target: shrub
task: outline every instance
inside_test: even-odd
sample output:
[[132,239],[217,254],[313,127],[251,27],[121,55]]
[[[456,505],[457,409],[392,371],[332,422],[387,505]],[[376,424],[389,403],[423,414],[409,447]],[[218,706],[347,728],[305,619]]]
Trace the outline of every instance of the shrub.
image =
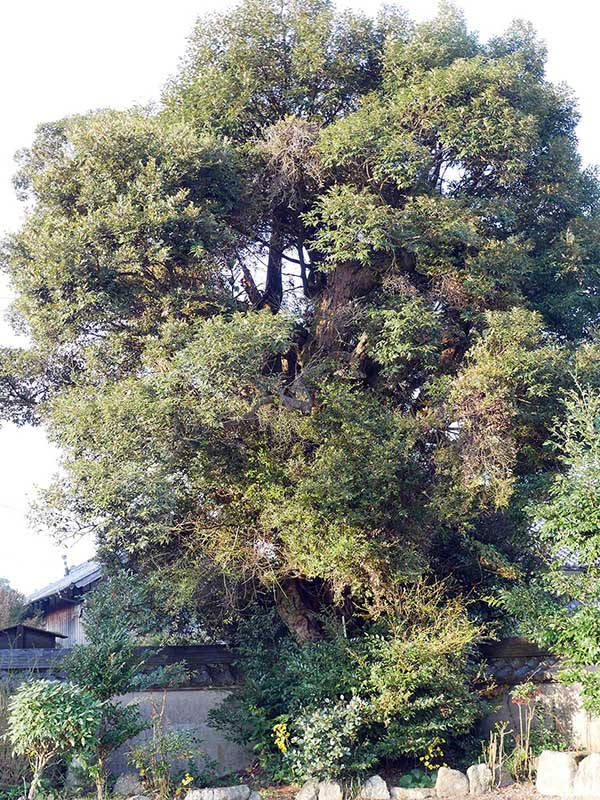
[[431,788],[435,786],[437,771],[426,771],[420,768],[414,768],[400,777],[397,781],[397,785],[401,788],[411,789],[414,788]]
[[22,786],[29,781],[31,775],[28,762],[25,757],[14,754],[12,744],[6,735],[8,727],[9,709],[9,702],[14,690],[8,681],[2,680],[0,684],[0,790],[15,786]]
[[[526,586],[519,586],[502,596],[506,610],[513,616],[519,632],[559,656],[563,667],[558,677],[565,682],[581,684],[582,705],[590,714],[600,714],[600,676],[595,669],[600,659],[600,609],[598,605],[598,584],[600,577],[600,395],[596,385],[587,385],[564,396],[564,415],[556,421],[552,439],[545,443],[557,453],[560,469],[541,484],[538,501],[529,506],[532,529],[539,541],[539,549],[546,566]],[[576,564],[576,569],[567,569],[570,560]]]
[[472,684],[477,672],[473,646],[482,631],[470,621],[461,600],[444,598],[441,588],[420,584],[397,592],[395,600],[378,621],[348,637],[332,632],[327,639],[300,645],[275,626],[274,617],[252,618],[249,635],[240,641],[241,667],[245,675],[245,687],[229,697],[212,716],[213,724],[224,729],[231,739],[251,746],[272,777],[284,779],[360,773],[387,759],[420,762],[433,772],[449,751],[455,759],[485,708]]
[[102,714],[101,704],[89,693],[72,683],[62,683],[45,680],[36,680],[21,686],[11,700],[9,706],[8,736],[17,755],[24,756],[30,764],[32,775],[28,797],[35,798],[42,777],[47,767],[59,758],[75,753],[84,758],[98,737]]
[[372,709],[371,705],[368,701],[356,696],[348,700],[342,696],[337,702],[325,700],[322,706],[309,711],[294,721],[295,734],[290,739],[291,746],[283,752],[290,763],[292,772],[301,780],[312,778],[323,780],[332,778],[345,772],[362,772],[377,760],[373,749],[366,746],[360,732],[367,727]]

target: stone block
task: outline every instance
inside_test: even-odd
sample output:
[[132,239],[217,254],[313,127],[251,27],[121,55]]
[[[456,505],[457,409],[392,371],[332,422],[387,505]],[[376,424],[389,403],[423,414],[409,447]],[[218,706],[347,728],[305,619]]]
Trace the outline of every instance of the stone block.
[[379,775],[375,775],[366,780],[361,789],[358,796],[359,800],[390,800],[390,792],[386,783]]
[[318,800],[343,800],[343,793],[341,785],[339,783],[332,781],[319,782]]
[[457,770],[446,767],[439,767],[435,789],[437,798],[451,798],[464,797],[469,794],[469,781],[466,775]]
[[296,795],[294,800],[318,800],[319,790],[319,782],[316,780],[310,780],[303,784],[303,785]]
[[476,796],[484,794],[491,790],[493,777],[492,772],[487,764],[480,763],[475,765],[470,766],[467,770],[467,776],[469,783],[469,793]]
[[566,796],[573,795],[574,789],[574,780],[577,769],[577,761],[574,753],[551,751],[546,750],[542,752],[538,758],[536,788],[540,794],[548,796]]
[[251,792],[250,788],[246,785],[236,785],[236,786],[212,788],[194,789],[190,790],[186,795],[185,800],[249,800]]
[[414,788],[394,787],[390,787],[390,795],[393,800],[428,800],[431,798],[435,797],[435,790],[432,788],[418,787]]
[[600,797],[600,753],[592,753],[580,761],[574,779],[574,794],[578,796],[593,797]]
[[137,773],[131,771],[127,771],[118,776],[113,789],[113,794],[123,797],[139,796],[144,794],[144,789]]
[[496,769],[494,784],[494,788],[505,788],[514,784],[515,782],[511,774],[505,767],[501,767]]

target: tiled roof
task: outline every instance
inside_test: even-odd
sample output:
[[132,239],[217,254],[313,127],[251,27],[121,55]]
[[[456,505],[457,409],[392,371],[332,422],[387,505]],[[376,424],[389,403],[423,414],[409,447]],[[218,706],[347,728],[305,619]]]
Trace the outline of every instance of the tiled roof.
[[0,671],[8,671],[12,670],[25,671],[31,670],[38,671],[51,671],[59,667],[60,663],[69,651],[68,649],[39,649],[31,648],[29,649],[12,649],[0,650]]
[[17,633],[19,628],[56,637],[61,638],[68,638],[66,635],[35,626],[23,623],[17,624],[0,628],[0,634],[7,634],[11,632]]
[[61,579],[33,593],[27,598],[27,602],[31,603],[64,593],[73,588],[84,588],[99,579],[102,575],[102,568],[98,561],[90,560],[77,566],[71,568],[68,574],[64,575]]
[[[210,687],[229,687],[239,684],[240,676],[234,664],[237,655],[222,645],[186,645],[159,648],[143,647],[136,648],[136,653],[147,658],[147,669],[152,670],[174,664],[184,663],[190,674],[189,679],[184,681],[183,686],[203,688]],[[26,678],[31,674],[45,674],[51,677],[62,678],[62,660],[72,652],[70,648],[50,649],[16,649],[0,650],[0,676],[4,673],[16,673],[19,680],[23,674]]]
[[566,547],[561,547],[558,551],[555,557],[555,560],[559,561],[562,569],[569,572],[571,571],[578,572],[585,571],[585,566],[580,562],[579,554]]

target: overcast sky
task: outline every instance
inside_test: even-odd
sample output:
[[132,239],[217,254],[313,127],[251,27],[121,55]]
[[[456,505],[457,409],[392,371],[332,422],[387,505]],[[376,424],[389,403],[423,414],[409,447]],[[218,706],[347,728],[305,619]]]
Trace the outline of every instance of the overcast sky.
[[[0,73],[4,109],[0,133],[0,233],[17,228],[21,212],[11,185],[15,151],[31,142],[36,124],[98,107],[123,108],[157,98],[166,79],[174,72],[196,17],[207,11],[226,8],[233,3],[222,0],[56,0],[0,0]],[[600,106],[597,87],[600,70],[600,51],[597,40],[599,14],[589,0],[519,0],[465,0],[462,5],[472,26],[485,38],[504,30],[515,17],[531,20],[549,46],[549,78],[568,83],[579,97],[582,120],[579,131],[581,152],[585,163],[600,163]],[[46,441],[43,430],[5,426],[0,432],[0,577],[7,577],[16,588],[28,592],[62,575],[62,549],[53,542],[49,534],[36,534],[28,528],[27,506],[37,487],[47,484],[57,467],[57,454]],[[435,13],[436,0],[408,0],[402,4],[418,20]],[[67,554],[71,565],[92,555],[92,543],[83,542]],[[379,4],[366,0],[346,0],[340,4],[373,12]],[[0,323],[0,346],[17,342],[6,324]],[[4,279],[0,278],[0,313],[7,307],[10,291]]]

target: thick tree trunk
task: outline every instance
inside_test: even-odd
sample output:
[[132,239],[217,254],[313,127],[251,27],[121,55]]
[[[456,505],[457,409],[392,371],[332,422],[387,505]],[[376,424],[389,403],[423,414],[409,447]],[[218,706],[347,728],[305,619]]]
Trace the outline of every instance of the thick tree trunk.
[[283,297],[282,258],[285,244],[283,232],[283,212],[276,209],[273,214],[268,257],[266,281],[262,305],[269,307],[275,314],[279,311]]
[[315,609],[311,608],[310,593],[301,579],[290,578],[281,582],[276,591],[276,607],[280,617],[297,642],[304,643],[320,640],[323,636],[322,629],[317,617]]
[[327,275],[327,284],[318,307],[316,319],[315,334],[315,344],[320,351],[327,352],[337,349],[343,349],[344,331],[351,318],[354,300],[369,293],[378,284],[378,277],[376,271],[351,263],[340,266]]

